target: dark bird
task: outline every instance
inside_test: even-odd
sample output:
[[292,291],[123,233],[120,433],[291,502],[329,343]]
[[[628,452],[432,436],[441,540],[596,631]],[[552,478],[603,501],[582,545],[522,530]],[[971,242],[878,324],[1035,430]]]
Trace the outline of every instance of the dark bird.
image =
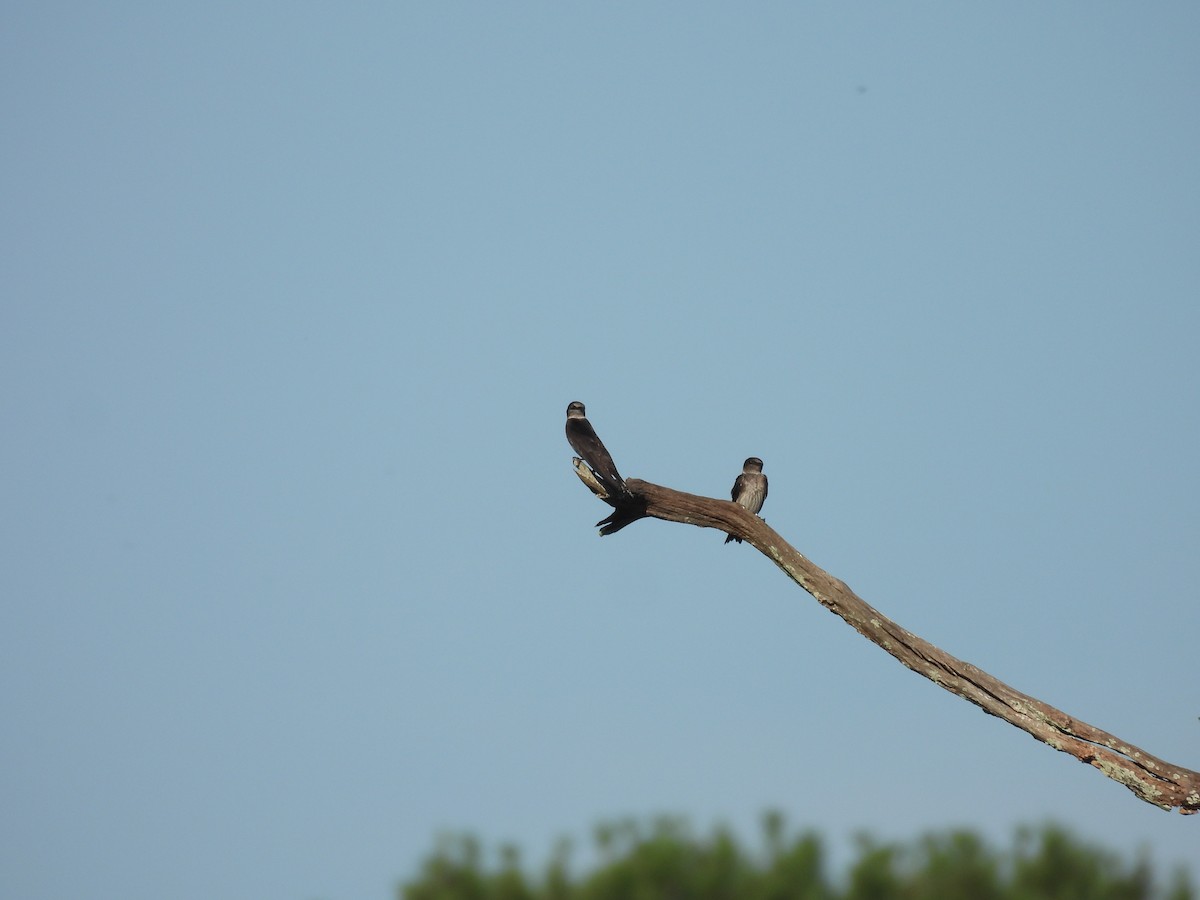
[[[732,500],[750,512],[758,515],[764,503],[768,492],[767,477],[762,474],[763,461],[756,457],[751,457],[745,460],[742,473],[736,479],[731,492]],[[730,534],[725,539],[726,544],[731,541],[742,542],[740,538]]]
[[593,472],[610,497],[627,496],[629,492],[609,453],[586,417],[584,403],[575,400],[567,407],[566,436],[571,446]]

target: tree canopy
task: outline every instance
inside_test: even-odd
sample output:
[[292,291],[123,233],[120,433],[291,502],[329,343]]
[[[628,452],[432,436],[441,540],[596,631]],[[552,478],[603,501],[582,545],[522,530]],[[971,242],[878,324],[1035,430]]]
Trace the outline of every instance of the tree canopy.
[[770,812],[763,816],[761,846],[748,849],[725,827],[698,837],[682,818],[662,817],[646,824],[630,820],[598,825],[593,832],[597,861],[589,871],[576,873],[570,863],[571,844],[562,840],[538,872],[525,867],[518,847],[503,844],[495,854],[486,854],[479,840],[469,835],[445,835],[423,862],[419,876],[398,888],[401,900],[742,900],[1192,900],[1197,896],[1185,872],[1177,871],[1165,883],[1155,874],[1148,855],[1139,852],[1130,858],[1084,842],[1057,825],[1019,828],[1007,847],[994,847],[970,829],[947,829],[904,842],[879,841],[866,834],[857,837],[852,857],[842,872],[830,873],[824,839],[813,830],[790,834],[780,813]]

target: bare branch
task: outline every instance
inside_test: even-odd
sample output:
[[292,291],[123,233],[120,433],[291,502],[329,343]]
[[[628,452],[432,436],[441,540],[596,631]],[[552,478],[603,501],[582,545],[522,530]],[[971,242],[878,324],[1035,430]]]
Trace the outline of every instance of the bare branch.
[[1200,773],[1169,763],[1011,687],[972,665],[956,658],[896,624],[856,595],[846,584],[812,563],[762,520],[733,502],[693,495],[637,479],[626,480],[630,497],[604,498],[615,510],[603,533],[611,533],[643,516],[728,532],[754,546],[824,606],[913,671],[1054,748],[1085,762],[1128,788],[1142,800],[1164,809],[1192,815],[1200,810]]

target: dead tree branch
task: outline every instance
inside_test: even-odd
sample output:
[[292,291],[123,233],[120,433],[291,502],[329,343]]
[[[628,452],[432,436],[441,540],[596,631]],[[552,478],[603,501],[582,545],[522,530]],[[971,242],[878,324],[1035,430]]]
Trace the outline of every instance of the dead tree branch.
[[843,582],[816,566],[763,521],[733,502],[689,494],[637,479],[627,479],[628,496],[608,497],[601,485],[589,483],[586,466],[576,459],[576,472],[595,494],[615,508],[613,514],[601,522],[603,534],[611,534],[640,518],[649,517],[732,533],[764,554],[820,603],[910,669],[1052,747],[1090,765],[1126,787],[1143,800],[1161,808],[1191,815],[1200,811],[1200,773],[1164,762],[1135,746],[1014,689],[971,664],[961,661],[894,623],[859,597]]

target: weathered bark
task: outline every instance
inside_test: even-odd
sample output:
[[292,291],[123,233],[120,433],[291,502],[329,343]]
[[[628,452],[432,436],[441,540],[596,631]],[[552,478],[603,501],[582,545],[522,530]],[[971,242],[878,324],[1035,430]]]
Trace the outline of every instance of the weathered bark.
[[633,496],[619,503],[591,485],[591,490],[616,509],[601,532],[608,535],[644,516],[716,529],[733,534],[763,553],[819,602],[909,668],[1050,746],[1094,767],[1147,802],[1164,809],[1192,815],[1200,810],[1200,773],[1171,764],[1009,686],[972,665],[954,657],[894,623],[856,595],[846,584],[829,574],[802,555],[761,519],[732,502],[689,494],[637,479],[629,479],[626,483]]

